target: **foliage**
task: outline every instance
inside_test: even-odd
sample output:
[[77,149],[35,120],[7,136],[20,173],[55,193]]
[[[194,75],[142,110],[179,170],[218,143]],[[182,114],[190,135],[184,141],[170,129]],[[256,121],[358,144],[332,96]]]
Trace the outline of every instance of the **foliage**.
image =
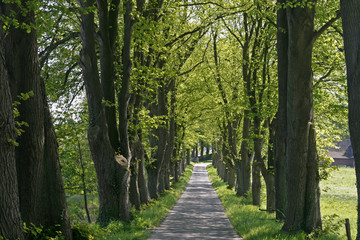
[[32,223],[28,224],[24,223],[23,226],[23,230],[27,237],[27,239],[42,240],[63,240],[64,238],[62,235],[61,231],[57,230],[58,227],[59,229],[59,226],[55,226],[51,228],[45,228],[42,226],[37,226]]
[[[276,7],[273,1],[254,0],[250,1],[235,1],[218,0],[205,3],[196,3],[173,1],[167,1],[159,8],[157,17],[150,17],[136,9],[133,16],[136,21],[133,35],[131,89],[131,95],[139,94],[143,100],[139,112],[139,124],[129,123],[129,132],[133,133],[142,130],[144,146],[147,154],[155,149],[150,147],[149,137],[161,126],[167,125],[172,116],[176,119],[176,140],[184,149],[192,147],[200,142],[210,145],[218,140],[227,120],[238,119],[239,126],[246,110],[252,110],[250,118],[259,117],[262,122],[272,120],[277,110],[276,26]],[[79,65],[79,55],[81,47],[79,34],[80,24],[78,1],[71,0],[39,1],[36,13],[40,63],[55,124],[58,139],[63,178],[69,201],[81,200],[80,194],[83,194],[82,178],[85,178],[86,189],[90,195],[96,194],[96,175],[87,142],[86,134],[88,121],[85,101],[84,86]],[[348,137],[346,88],[344,72],[345,67],[343,53],[340,21],[336,21],[316,42],[313,55],[314,89],[314,110],[318,152],[321,165],[321,179],[329,179],[331,159],[327,155],[328,149],[334,145],[334,141]],[[149,105],[158,103],[157,94],[159,87],[168,88],[174,79],[175,87],[167,92],[167,108],[170,108],[170,92],[175,92],[174,112],[166,115],[157,115],[150,111]],[[316,7],[316,30],[337,14],[338,1],[320,0]],[[120,55],[123,43],[119,35],[114,56],[115,61],[116,89],[121,88],[122,64]],[[248,65],[248,71],[258,72],[257,77],[253,77],[251,84],[252,96],[245,90],[245,65]],[[71,212],[73,218],[84,215],[81,204],[77,204]],[[262,123],[261,129],[266,132],[259,136],[252,127],[251,138],[268,138],[269,134]],[[218,65],[214,62],[213,40],[217,33]],[[249,59],[244,59],[244,45],[247,35],[251,34],[248,43]],[[216,77],[219,76],[227,100],[226,104],[217,85]],[[240,146],[242,129],[238,126],[237,131],[236,146]],[[79,225],[79,231],[92,233],[93,229]],[[111,223],[112,228],[126,229],[122,223]],[[123,20],[119,18],[119,33],[124,29]],[[103,105],[112,106],[116,104],[103,99]],[[262,156],[266,157],[268,147],[265,143]],[[250,106],[250,98],[256,98],[255,106]],[[262,51],[266,45],[269,49],[266,57]],[[293,1],[288,4],[293,7],[301,1]],[[80,162],[80,148],[83,154],[83,162]],[[245,29],[245,14],[247,18],[247,29]],[[258,37],[254,37],[257,28],[259,32]],[[280,227],[274,227],[273,231],[278,231]],[[140,222],[134,225],[148,225]],[[242,198],[241,203],[249,201]],[[250,216],[252,210],[248,209]]]
[[[86,133],[87,129],[87,117],[86,106],[82,104],[81,108],[76,109],[72,108],[69,109],[69,113],[63,113],[61,109],[55,116],[55,127],[59,145],[59,152],[60,162],[62,166],[62,172],[65,188],[67,193],[72,195],[75,194],[83,194],[82,176],[85,178],[86,187],[89,194],[93,194],[96,193],[97,183],[94,165],[91,159],[91,156],[87,141]],[[79,157],[81,152],[81,158]]]

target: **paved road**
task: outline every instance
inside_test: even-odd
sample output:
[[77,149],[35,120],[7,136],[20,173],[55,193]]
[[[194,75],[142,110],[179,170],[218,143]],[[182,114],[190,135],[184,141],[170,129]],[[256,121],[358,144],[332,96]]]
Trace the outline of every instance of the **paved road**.
[[206,169],[206,163],[202,163],[194,165],[193,173],[186,189],[174,207],[169,213],[161,224],[161,225],[154,229],[152,234],[148,240],[165,239],[169,240],[178,239],[234,239],[241,240],[242,238],[236,233],[224,212],[223,206],[217,194],[211,185]]

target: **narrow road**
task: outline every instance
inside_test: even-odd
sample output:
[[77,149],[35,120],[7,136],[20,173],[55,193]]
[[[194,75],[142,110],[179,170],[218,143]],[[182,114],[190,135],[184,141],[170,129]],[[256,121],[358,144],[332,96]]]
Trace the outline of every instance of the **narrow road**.
[[236,232],[224,212],[222,204],[211,184],[206,169],[207,163],[201,163],[194,166],[193,173],[186,189],[172,210],[170,210],[161,225],[154,229],[152,234],[148,240],[165,239],[169,240],[178,239],[235,239],[240,240],[242,239]]

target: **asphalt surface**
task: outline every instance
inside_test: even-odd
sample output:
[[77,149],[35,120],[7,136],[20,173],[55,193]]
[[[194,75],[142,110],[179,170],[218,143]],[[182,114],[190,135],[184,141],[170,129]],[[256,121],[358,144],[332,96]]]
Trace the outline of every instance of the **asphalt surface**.
[[188,184],[186,189],[174,207],[169,212],[162,223],[158,227],[154,229],[149,239],[149,240],[164,239],[170,240],[177,239],[235,239],[240,240],[242,239],[236,232],[224,212],[224,209],[221,202],[212,186],[207,173],[206,168],[207,163],[199,163],[194,166],[193,173]]

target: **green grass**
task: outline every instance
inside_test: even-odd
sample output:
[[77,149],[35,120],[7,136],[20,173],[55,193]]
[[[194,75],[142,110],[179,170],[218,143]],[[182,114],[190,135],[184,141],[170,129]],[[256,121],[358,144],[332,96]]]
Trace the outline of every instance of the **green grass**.
[[[145,239],[149,237],[153,228],[159,225],[168,212],[174,205],[185,189],[188,182],[192,174],[193,164],[190,164],[186,169],[186,170],[181,176],[179,182],[173,184],[170,190],[161,194],[158,200],[153,200],[142,208],[140,211],[132,210],[133,219],[129,222],[114,221],[104,228],[100,228],[100,225],[94,223],[88,224],[80,220],[76,220],[77,224],[73,227],[78,229],[86,239],[94,239],[119,240],[117,239],[126,240],[136,240]],[[74,198],[68,198],[70,216],[76,217],[78,210],[77,211],[78,204]]]
[[[259,208],[251,205],[251,196],[247,199],[236,196],[234,189],[228,189],[226,184],[218,176],[214,167],[210,165],[207,167],[209,175],[214,187],[223,203],[226,213],[237,232],[246,240],[274,240],[278,239],[301,240],[306,238],[305,233],[299,233],[291,235],[280,231],[283,223],[275,221],[275,214],[259,211]],[[356,223],[356,189],[354,185],[355,181],[355,176],[354,169],[348,168],[340,168],[339,171],[333,172],[329,179],[321,182],[322,195],[321,200],[321,210],[324,221],[324,231],[315,239],[329,240],[346,239],[344,223],[344,218],[350,218],[352,225],[352,236],[355,237]],[[263,188],[262,199],[262,208],[264,208],[266,199],[265,192]],[[339,217],[333,216],[336,213]],[[338,225],[338,230],[335,229]]]
[[339,217],[334,217],[332,221],[336,223],[339,222],[340,226],[338,233],[340,239],[346,239],[346,234],[344,225],[345,223],[345,217],[350,219],[352,237],[355,238],[356,234],[357,206],[356,180],[355,173],[355,169],[347,167],[340,167],[339,171],[335,171],[331,173],[329,179],[321,181],[320,185],[321,191],[321,211],[322,215],[325,219],[332,215],[336,214]]

